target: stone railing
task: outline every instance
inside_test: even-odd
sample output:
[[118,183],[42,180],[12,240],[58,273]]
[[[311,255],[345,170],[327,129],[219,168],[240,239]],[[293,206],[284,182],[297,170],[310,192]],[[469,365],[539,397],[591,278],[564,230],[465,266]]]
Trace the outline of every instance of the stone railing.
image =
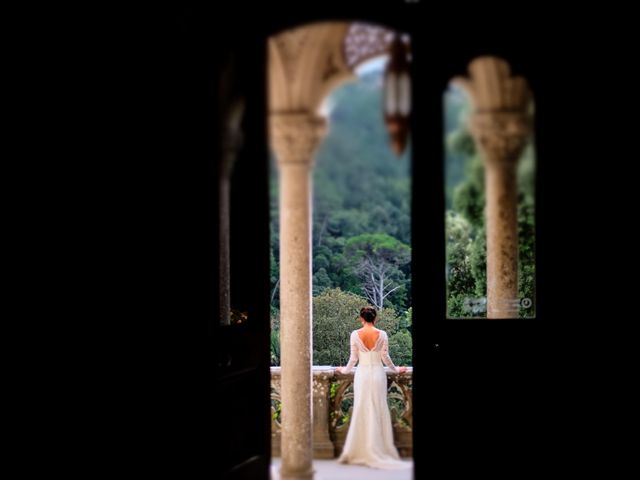
[[[314,458],[333,458],[338,456],[342,450],[345,441],[353,406],[353,371],[347,374],[338,374],[333,367],[313,366],[313,432]],[[388,392],[388,402],[391,413],[395,445],[402,457],[411,457],[413,453],[412,448],[412,406],[412,367],[402,374],[395,374],[387,370]],[[280,457],[280,425],[281,405],[280,401],[281,367],[271,367],[272,456]]]

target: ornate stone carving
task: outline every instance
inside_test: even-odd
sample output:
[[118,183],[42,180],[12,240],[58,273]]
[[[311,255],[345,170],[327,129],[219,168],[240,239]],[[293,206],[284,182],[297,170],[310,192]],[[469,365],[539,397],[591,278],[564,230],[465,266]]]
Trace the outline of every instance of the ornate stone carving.
[[354,22],[350,26],[344,41],[344,53],[347,65],[352,68],[361,63],[371,58],[387,52],[391,43],[393,36],[393,31],[379,26],[365,23]]
[[412,436],[413,424],[412,375],[406,373],[404,374],[388,374],[388,402],[392,418],[395,444],[399,452],[402,457],[411,457],[413,454],[413,440]]
[[527,82],[522,76],[511,76],[510,68],[507,62],[499,58],[490,56],[475,58],[469,65],[469,78],[459,77],[453,78],[452,83],[462,88],[468,95],[473,105],[474,111],[480,113],[505,111],[518,112],[526,112],[532,99],[532,95]]
[[271,378],[271,392],[270,396],[271,402],[272,426],[272,435],[281,430],[281,378],[279,368],[276,372],[272,367]]
[[330,439],[329,430],[329,409],[330,387],[331,381],[334,375],[333,368],[325,368],[324,370],[317,366],[313,370],[313,438],[314,458],[334,458],[334,446]]
[[487,163],[501,164],[505,162],[516,163],[526,143],[531,127],[531,119],[525,114],[521,112],[499,112],[474,113],[471,119],[470,130]]
[[353,373],[343,374],[337,376],[338,381],[333,391],[333,395],[331,399],[332,404],[332,408],[330,424],[331,429],[335,434],[342,433],[341,437],[340,449],[342,448],[347,431],[352,412],[354,395],[353,390]]
[[296,72],[298,65],[298,61],[307,44],[309,32],[308,28],[303,27],[285,31],[273,38],[276,45],[282,57],[282,61],[288,81],[292,83],[296,81]]
[[341,66],[335,58],[335,52],[329,52],[327,55],[325,65],[323,72],[321,76],[323,84],[328,82],[331,78],[339,74],[341,70]]
[[394,428],[400,430],[411,431],[413,425],[412,376],[404,374],[390,374],[388,377],[388,399],[392,416]]
[[270,134],[271,144],[276,154],[279,164],[304,164],[311,167],[313,163],[313,154],[321,139],[326,131],[326,124],[325,120],[305,112],[297,112],[295,113],[284,113],[272,114],[270,118]]
[[451,82],[460,87],[466,92],[473,107],[473,112],[470,119],[470,130],[487,163],[494,164],[517,161],[525,144],[531,129],[531,119],[529,113],[532,96],[526,80],[518,76],[512,76],[507,61],[494,57],[479,57],[471,62],[469,66],[470,78],[458,77]]
[[338,85],[354,78],[353,72],[345,62],[343,44],[350,22],[318,22],[291,30],[284,31],[270,38],[268,44],[269,59],[268,64],[269,94],[269,108],[271,112],[303,111],[316,112],[327,94]]
[[[349,426],[353,402],[353,383],[354,371],[347,374],[335,374],[333,368],[313,366],[314,427],[314,458],[333,458],[341,453]],[[412,370],[402,374],[387,372],[388,384],[388,402],[392,417],[395,443],[402,457],[412,457],[412,445],[413,408],[412,393]],[[281,417],[281,367],[271,367],[272,452],[272,456],[280,456]],[[332,443],[332,454],[329,455],[328,443]]]

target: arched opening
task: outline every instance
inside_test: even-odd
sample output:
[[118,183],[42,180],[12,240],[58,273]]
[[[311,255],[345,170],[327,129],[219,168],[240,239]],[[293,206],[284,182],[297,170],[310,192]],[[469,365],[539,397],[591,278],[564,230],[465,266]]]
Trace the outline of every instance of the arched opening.
[[[269,119],[272,151],[271,184],[272,440],[272,452],[283,477],[310,478],[312,468],[341,468],[334,459],[340,454],[348,428],[351,411],[353,375],[339,375],[334,370],[349,358],[349,332],[358,328],[358,308],[370,303],[380,310],[380,327],[389,333],[390,356],[400,365],[411,365],[411,291],[410,150],[400,142],[400,156],[391,149],[398,136],[384,109],[389,105],[384,72],[395,31],[379,26],[359,23],[327,22],[287,30],[269,39]],[[412,455],[411,370],[403,374],[388,373],[388,400],[392,415],[396,447],[405,458]],[[410,478],[409,469],[392,478]],[[399,40],[408,45],[410,39],[405,35]]]
[[[506,36],[500,28],[493,42],[483,28],[462,32],[449,42],[433,42],[429,32],[416,21],[406,29],[412,33],[416,88],[413,117],[415,137],[411,140],[416,159],[412,172],[416,187],[414,193],[413,263],[415,312],[418,319],[412,333],[419,347],[414,353],[417,379],[413,392],[417,402],[414,418],[420,432],[433,438],[447,438],[448,442],[434,442],[435,455],[427,455],[420,442],[416,442],[416,471],[429,468],[436,462],[445,463],[442,456],[461,431],[469,432],[468,449],[483,442],[482,433],[491,429],[496,418],[507,424],[503,410],[519,415],[515,403],[502,401],[513,389],[530,383],[541,385],[543,376],[534,377],[534,366],[546,322],[453,322],[447,320],[445,279],[445,197],[442,171],[445,145],[442,133],[442,92],[454,75],[464,74],[468,61],[487,52],[501,55],[509,61],[516,73],[525,73],[537,93],[539,154],[541,171],[553,165],[553,151],[549,149],[548,122],[559,124],[561,116],[549,114],[556,108],[543,85],[551,85],[553,78],[545,69],[547,58],[522,48],[521,36]],[[250,41],[256,53],[245,58],[247,91],[254,92],[253,113],[247,116],[246,147],[259,146],[244,155],[244,179],[254,176],[265,183],[264,191],[258,199],[241,183],[239,189],[246,198],[240,222],[253,218],[254,211],[267,205],[266,166],[265,112],[261,102],[266,98],[253,90],[266,90],[260,78],[264,73],[264,41],[285,23],[289,26],[302,17],[294,17],[271,24],[260,33],[259,41]],[[269,299],[280,296],[273,284],[259,285],[248,267],[238,271],[239,288],[251,294],[249,306],[260,304],[262,311],[249,314],[241,344],[243,351],[254,352],[257,342],[267,348],[254,363],[264,374],[264,384],[269,387],[268,363]],[[251,266],[268,257],[268,214],[259,222],[235,235],[235,240],[248,248],[234,250],[251,258]],[[263,419],[269,423],[267,389],[249,388],[256,384],[255,376],[245,380],[246,388],[234,390],[236,398],[265,398],[261,412],[252,419],[253,425]],[[538,271],[541,301],[535,305],[538,319],[548,311],[542,301],[548,297],[549,277],[545,278],[544,258],[549,258],[549,250],[541,252]],[[553,206],[547,189],[537,203],[542,218],[548,219]],[[308,278],[319,280],[324,274],[311,249]],[[331,103],[322,104],[326,94],[318,97],[316,114],[321,117],[330,115]],[[239,441],[230,445],[224,452],[233,452],[236,445],[256,436],[250,433],[237,433]],[[264,435],[259,452],[268,463],[269,437]],[[545,237],[545,221],[539,221],[539,248],[544,247]],[[261,229],[260,245],[265,245],[264,253],[255,254],[257,226]],[[314,362],[312,345],[309,351],[309,371]],[[246,419],[244,432],[256,431]],[[319,237],[319,228],[310,237],[309,245]],[[309,214],[309,232],[314,228],[313,215]],[[308,289],[310,299],[315,293],[310,279]],[[314,122],[307,122],[307,130],[313,132]],[[340,85],[328,84],[327,93]],[[468,425],[482,425],[488,428],[474,429]],[[259,278],[268,278],[266,267]],[[315,174],[323,166],[316,161]],[[486,384],[487,377],[495,378],[495,382]],[[235,419],[226,422],[236,429]],[[259,450],[246,448],[247,455]],[[320,138],[318,150],[324,146]],[[428,226],[421,233],[419,226]],[[260,432],[269,432],[269,425]],[[246,365],[233,366],[238,370]],[[485,412],[492,412],[491,420]]]
[[444,95],[445,151],[447,319],[482,319],[535,318],[535,237],[534,210],[535,156],[531,129],[534,105],[531,92],[524,78],[511,75],[508,63],[496,57],[478,57],[469,64],[470,78],[458,77],[452,81]]

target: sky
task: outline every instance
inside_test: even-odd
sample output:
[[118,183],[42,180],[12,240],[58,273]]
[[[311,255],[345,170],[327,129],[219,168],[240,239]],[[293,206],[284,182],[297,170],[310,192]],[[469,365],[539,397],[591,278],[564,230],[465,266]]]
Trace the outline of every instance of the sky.
[[357,67],[356,68],[355,73],[359,76],[361,76],[374,71],[382,71],[384,68],[388,58],[387,54],[382,56],[379,56],[365,62]]

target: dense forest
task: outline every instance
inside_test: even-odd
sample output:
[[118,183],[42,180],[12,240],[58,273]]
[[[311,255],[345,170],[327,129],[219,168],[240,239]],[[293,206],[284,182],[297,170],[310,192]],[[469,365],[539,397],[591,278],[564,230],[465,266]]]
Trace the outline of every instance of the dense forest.
[[[412,348],[410,192],[411,187],[409,150],[399,159],[390,150],[382,115],[382,76],[379,70],[362,75],[358,81],[343,86],[332,93],[324,107],[329,119],[329,132],[316,153],[313,206],[313,364],[318,365],[345,365],[349,352],[348,338],[350,331],[360,326],[357,319],[359,308],[367,303],[376,306],[381,314],[378,326],[389,332],[391,356],[398,364],[411,365]],[[484,216],[484,166],[465,125],[470,106],[462,93],[450,88],[444,95],[445,146],[446,246],[447,318],[486,318],[486,246]],[[524,150],[518,165],[519,299],[530,301],[530,305],[521,304],[520,317],[535,317],[534,152],[531,141]],[[271,273],[272,365],[279,365],[279,244],[277,167],[272,157],[270,174],[271,216]]]
[[[486,255],[484,169],[482,161],[466,125],[470,106],[461,91],[451,88],[444,95],[446,157],[445,170],[446,217],[447,293],[447,318],[486,318]],[[518,165],[518,233],[519,237],[518,296],[521,301],[519,317],[535,317],[535,272],[534,191],[535,159],[532,140],[524,150]]]
[[[313,206],[313,365],[344,365],[349,355],[349,332],[361,326],[357,319],[360,307],[368,304],[376,306],[381,315],[377,325],[388,332],[390,339],[390,353],[396,364],[411,365],[411,283],[410,160],[408,152],[398,158],[390,149],[382,113],[382,70],[374,70],[360,76],[359,80],[336,89],[328,98],[325,105],[330,131],[316,152]],[[277,169],[273,158],[271,164],[271,264],[272,320],[272,364],[279,365],[279,242]]]

